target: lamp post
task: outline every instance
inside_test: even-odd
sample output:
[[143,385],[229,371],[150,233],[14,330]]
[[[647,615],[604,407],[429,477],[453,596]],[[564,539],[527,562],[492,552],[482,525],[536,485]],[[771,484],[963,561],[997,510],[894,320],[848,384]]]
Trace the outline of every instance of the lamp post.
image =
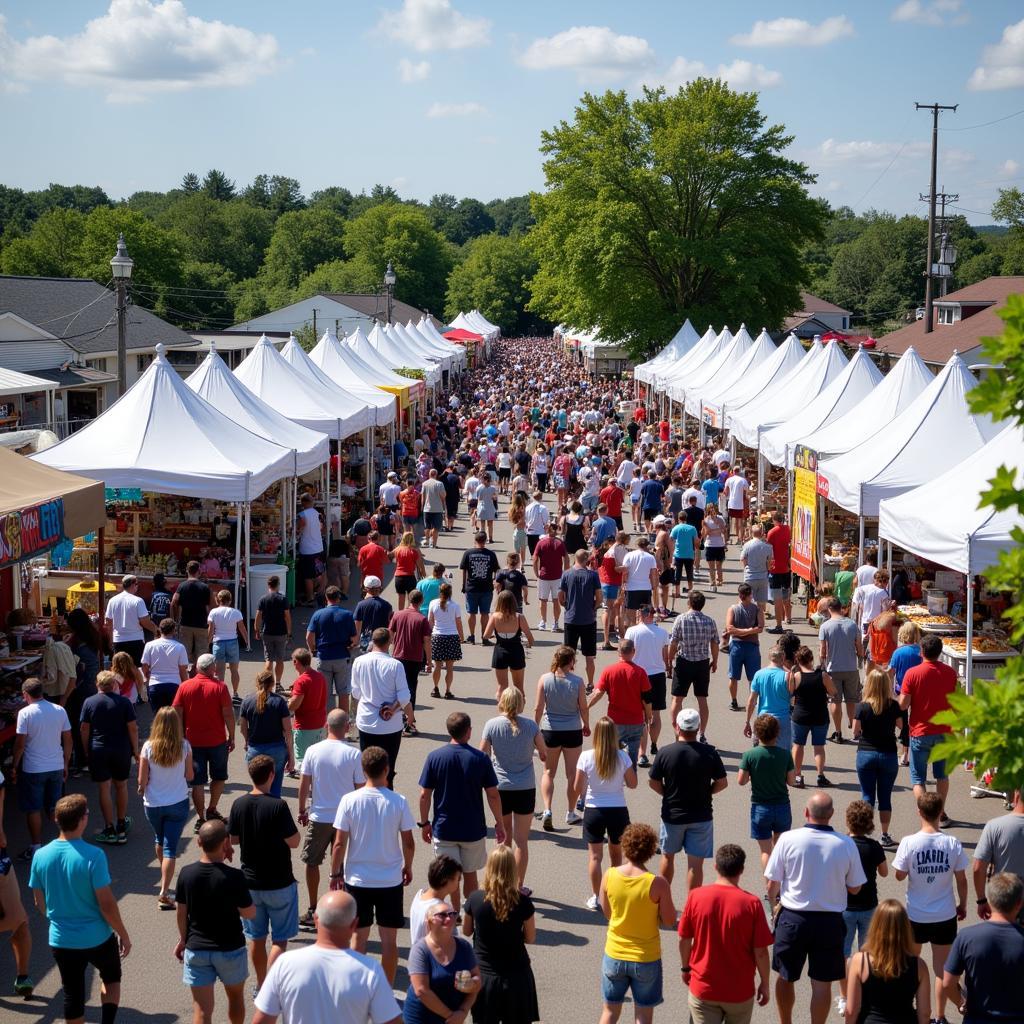
[[132,274],[134,262],[128,255],[123,233],[119,233],[116,253],[110,262],[116,290],[117,333],[118,331],[117,352],[118,398],[126,392],[126,324],[127,286]]
[[387,322],[390,326],[392,319],[393,292],[396,281],[396,276],[392,263],[389,259],[384,276],[384,281],[387,298]]

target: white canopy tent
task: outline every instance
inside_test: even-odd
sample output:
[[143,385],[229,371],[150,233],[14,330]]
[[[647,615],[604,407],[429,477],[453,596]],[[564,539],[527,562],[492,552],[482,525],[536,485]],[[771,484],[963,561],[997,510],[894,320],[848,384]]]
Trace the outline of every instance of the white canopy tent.
[[451,369],[457,369],[464,360],[465,351],[444,338],[439,342],[411,319],[404,326],[406,333],[416,339],[427,352],[433,354],[436,358],[449,359]]
[[450,371],[455,361],[455,355],[451,352],[439,353],[415,330],[410,331],[403,324],[396,322],[388,328],[397,339],[411,351],[417,353],[421,358],[432,361],[440,366],[445,371]]
[[687,318],[671,340],[662,349],[659,353],[650,359],[637,365],[634,369],[634,380],[643,383],[651,383],[659,370],[682,358],[701,340],[688,318]]
[[834,343],[822,346],[815,341],[818,351],[813,350],[785,379],[774,384],[745,405],[735,409],[729,422],[729,431],[736,440],[750,448],[760,448],[760,440],[764,433],[793,416],[809,403],[842,373],[848,362],[839,345]]
[[360,326],[342,341],[342,348],[352,352],[373,374],[372,381],[376,386],[407,387],[416,382],[410,378],[395,372],[392,366],[370,342]]
[[[731,381],[724,381],[719,393],[702,400],[701,418],[715,428],[727,429],[729,416],[734,408],[739,408],[762,393],[776,381],[783,379],[809,354],[794,335],[790,334],[778,347],[772,346],[773,350],[764,360],[751,364],[746,374]],[[763,351],[763,341],[767,332],[762,332],[757,341]]]
[[475,322],[464,312],[460,312],[451,322],[450,327],[459,328],[481,335],[485,339],[493,338],[496,332],[482,328],[480,324]]
[[[743,355],[730,366],[727,373],[709,381],[701,389],[701,394],[693,415],[699,417],[704,425],[704,410],[720,396],[747,379],[753,374],[768,360],[774,358],[777,348],[766,329],[762,329]],[[720,429],[722,425],[720,417],[712,415],[708,422],[713,428]]]
[[479,324],[482,329],[493,336],[499,336],[501,332],[499,326],[490,322],[478,309],[474,308],[467,315],[470,320]]
[[444,337],[438,330],[431,319],[424,315],[416,326],[418,330],[427,337],[432,339],[438,344],[454,351],[458,362],[464,367],[467,361],[466,351],[465,347],[457,344]]
[[441,372],[449,370],[453,360],[452,357],[443,357],[427,350],[420,339],[409,335],[401,325],[397,324],[385,325],[383,329],[398,350],[407,354],[407,359],[414,361],[406,365],[415,365],[422,369],[433,368],[437,373],[437,382],[441,382]]
[[381,389],[380,384],[385,373],[407,383],[409,380],[382,368],[379,372],[367,364],[348,346],[339,338],[333,329],[328,329],[321,337],[309,354],[310,360],[336,384],[345,381],[350,386],[373,389],[388,399],[394,406],[395,394]]
[[714,356],[688,374],[685,381],[676,384],[672,392],[672,397],[684,404],[685,413],[697,417],[700,413],[701,397],[706,389],[723,377],[730,378],[734,376],[734,368],[741,363],[755,343],[746,329],[745,325],[741,324],[740,328],[727,344]]
[[954,354],[938,376],[896,417],[882,430],[843,455],[817,463],[818,478],[827,482],[827,498],[863,518],[877,516],[882,499],[895,497],[941,474],[952,465],[975,453],[998,433],[1000,428],[987,417],[970,414],[965,396],[977,383],[958,354]]
[[[1012,532],[1024,528],[1024,518],[1014,508],[998,511],[989,506],[978,508],[972,500],[950,502],[950,495],[972,496],[984,492],[1001,465],[1014,470],[1024,465],[1024,430],[1015,424],[1005,428],[978,450],[940,475],[896,497],[881,500],[879,508],[879,537],[925,559],[972,577],[994,565],[1001,553],[1018,546]],[[967,646],[966,677],[968,692],[973,690],[974,588],[970,581],[967,588]],[[936,509],[943,509],[942,516],[936,515]]]
[[425,379],[428,386],[433,387],[440,381],[441,371],[436,362],[417,356],[413,353],[404,351],[395,338],[382,328],[380,324],[376,324],[366,337],[368,343],[378,354],[381,359],[392,369],[400,368],[420,369],[424,371]]
[[833,419],[798,441],[816,453],[819,459],[827,459],[845,453],[875,434],[887,428],[890,423],[936,378],[911,346],[900,357],[895,366],[867,396],[843,415]]
[[732,340],[733,334],[725,325],[720,332],[708,340],[708,332],[702,337],[701,342],[687,353],[682,359],[671,365],[656,376],[655,389],[673,398],[677,384],[684,385],[687,380],[716,357]]
[[778,426],[763,433],[760,438],[760,450],[772,465],[793,469],[793,457],[796,446],[817,429],[825,427],[847,413],[859,408],[883,380],[883,376],[865,349],[859,348],[840,374],[811,401]]

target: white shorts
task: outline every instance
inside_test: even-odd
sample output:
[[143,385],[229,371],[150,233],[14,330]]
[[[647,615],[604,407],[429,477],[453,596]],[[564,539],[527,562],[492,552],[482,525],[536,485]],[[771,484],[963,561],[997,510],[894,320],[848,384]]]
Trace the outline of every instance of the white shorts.
[[540,600],[549,600],[557,602],[560,588],[560,580],[544,580],[538,580],[538,596]]

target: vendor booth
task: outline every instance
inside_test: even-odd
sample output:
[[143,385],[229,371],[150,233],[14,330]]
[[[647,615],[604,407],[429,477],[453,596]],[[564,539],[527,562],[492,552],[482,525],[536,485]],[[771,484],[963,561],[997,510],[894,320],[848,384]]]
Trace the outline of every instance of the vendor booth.
[[654,357],[634,367],[635,397],[640,398],[639,384],[651,385],[655,379],[659,371],[682,358],[701,340],[688,317],[672,339]]

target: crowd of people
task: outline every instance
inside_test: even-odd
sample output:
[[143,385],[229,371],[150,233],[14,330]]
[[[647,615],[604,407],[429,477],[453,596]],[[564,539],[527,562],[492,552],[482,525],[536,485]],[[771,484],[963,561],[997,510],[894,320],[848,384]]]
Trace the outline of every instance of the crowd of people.
[[[530,876],[531,828],[583,837],[589,909],[608,921],[602,959],[575,973],[573,984],[600,984],[603,1024],[616,1023],[629,996],[637,1024],[648,1024],[669,990],[663,929],[675,929],[681,980],[695,1024],[743,1024],[771,1001],[780,1024],[790,1024],[804,971],[812,1024],[835,1012],[858,1024],[944,1023],[950,1000],[972,1023],[1024,1021],[1024,995],[1013,974],[1024,965],[1024,798],[1016,792],[1013,812],[986,823],[972,857],[948,830],[946,765],[930,755],[950,727],[933,723],[958,683],[935,638],[895,624],[888,577],[873,558],[847,567],[818,601],[818,646],[794,624],[789,525],[780,510],[764,522],[751,512],[751,468],[723,448],[692,443],[616,380],[595,380],[544,338],[499,343],[489,364],[466,374],[412,438],[401,442],[380,493],[341,522],[325,523],[308,495],[299,514],[301,596],[315,607],[300,638],[277,576],[258,601],[253,636],[265,655],[252,692],[241,692],[239,665],[247,627],[227,592],[213,593],[194,562],[171,600],[146,606],[129,576],[98,627],[84,612],[69,616],[67,642],[75,677],[26,680],[9,778],[27,822],[30,901],[49,919],[49,945],[62,982],[65,1020],[84,1021],[87,967],[99,974],[102,1024],[114,1024],[130,938],[113,895],[106,846],[127,844],[133,761],[158,868],[156,909],[174,913],[184,982],[192,992],[195,1024],[212,1022],[220,984],[232,1024],[244,1020],[246,985],[252,985],[256,1024],[323,1021],[532,1024],[545,1001],[530,967],[545,883]],[[444,711],[448,740],[426,754],[412,803],[393,789],[406,740],[416,737],[421,676]],[[29,928],[20,889],[0,830],[0,930],[11,934],[18,995],[31,996]],[[855,743],[860,796],[837,813],[827,772],[829,744]],[[908,767],[920,830],[896,840],[890,832],[899,767]],[[715,797],[732,783],[750,790],[749,823],[715,820]],[[721,622],[708,613],[709,596],[724,592],[723,562],[732,544],[742,578]],[[232,750],[244,745],[249,790],[224,806]],[[459,667],[467,645],[489,646],[494,685]],[[642,785],[660,797],[660,821],[636,821],[629,793]],[[451,566],[437,559],[439,541],[468,529],[472,542]],[[750,743],[731,772],[713,740],[735,739],[740,724]],[[527,651],[556,633],[544,671],[527,676]],[[907,884],[905,900],[879,899],[877,880],[890,872]],[[198,859],[177,870],[183,834],[193,812]],[[406,922],[410,930],[402,1005],[394,997]],[[468,695],[496,700],[481,723],[466,713]],[[89,772],[96,791],[63,795],[67,778]],[[721,662],[729,686],[712,711],[711,683]],[[761,853],[757,871],[747,868],[743,829]],[[498,518],[509,524],[509,550],[495,550]],[[298,782],[297,803],[281,794],[285,776]],[[971,882],[979,922],[966,927]],[[415,862],[418,843],[431,849],[426,870]],[[398,608],[382,596],[389,576]],[[50,815],[59,835],[44,844]],[[316,940],[290,950],[303,931]]]

